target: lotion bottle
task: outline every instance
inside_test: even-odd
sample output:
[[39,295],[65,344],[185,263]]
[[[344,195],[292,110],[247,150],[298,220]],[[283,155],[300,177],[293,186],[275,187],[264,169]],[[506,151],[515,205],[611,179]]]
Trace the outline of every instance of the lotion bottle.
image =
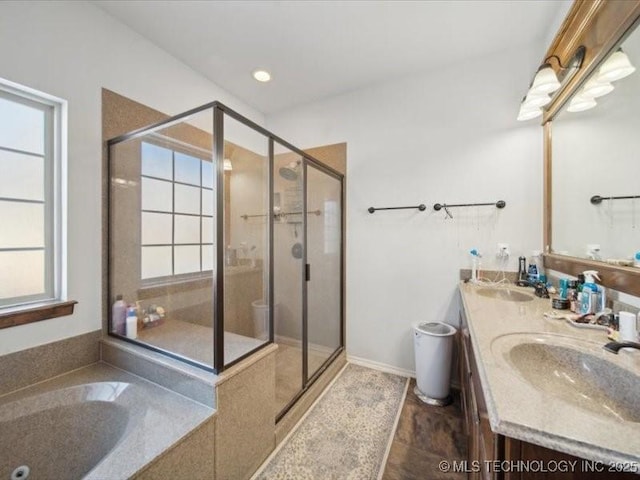
[[133,339],[137,338],[137,327],[138,321],[136,309],[135,307],[130,307],[127,309],[126,326],[126,334],[127,338]]
[[116,296],[116,300],[112,307],[112,320],[111,325],[112,333],[115,333],[119,335],[125,335],[126,331],[126,319],[127,305],[123,300],[123,296],[119,294]]

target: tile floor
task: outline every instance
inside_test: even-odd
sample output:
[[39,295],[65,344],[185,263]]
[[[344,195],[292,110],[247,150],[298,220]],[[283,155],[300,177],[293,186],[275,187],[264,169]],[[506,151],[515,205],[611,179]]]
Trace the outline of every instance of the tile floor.
[[463,420],[458,392],[452,392],[455,400],[453,404],[447,407],[434,407],[422,403],[413,392],[416,380],[412,378],[407,394],[385,468],[383,480],[417,480],[464,479],[465,473],[444,473],[439,471],[438,464],[443,460],[453,461],[466,459],[467,451],[467,438],[464,433]]

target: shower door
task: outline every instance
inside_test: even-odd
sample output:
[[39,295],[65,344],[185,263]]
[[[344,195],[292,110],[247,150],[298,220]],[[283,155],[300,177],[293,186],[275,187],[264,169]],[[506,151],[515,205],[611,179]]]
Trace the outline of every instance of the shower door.
[[343,344],[342,317],[342,179],[336,173],[312,161],[306,161],[306,266],[306,324],[305,332],[306,378],[307,382],[313,379],[327,361]]
[[276,420],[281,419],[329,363],[343,345],[342,298],[342,176],[317,162],[276,142],[274,146],[274,220],[273,237],[274,281],[273,285],[274,341],[279,347],[276,353]]
[[274,275],[273,292],[274,342],[279,346],[276,355],[276,412],[280,413],[286,411],[298,398],[305,385],[305,379],[303,375],[303,324],[304,242],[304,232],[303,211],[304,205],[302,156],[284,146],[274,141],[274,186],[273,265]]

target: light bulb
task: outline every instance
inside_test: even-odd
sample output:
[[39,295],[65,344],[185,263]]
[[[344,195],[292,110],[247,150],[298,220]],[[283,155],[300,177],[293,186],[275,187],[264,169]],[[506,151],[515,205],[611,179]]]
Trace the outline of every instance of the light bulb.
[[263,83],[269,82],[271,79],[271,74],[265,70],[255,70],[252,74],[255,80],[256,80]]

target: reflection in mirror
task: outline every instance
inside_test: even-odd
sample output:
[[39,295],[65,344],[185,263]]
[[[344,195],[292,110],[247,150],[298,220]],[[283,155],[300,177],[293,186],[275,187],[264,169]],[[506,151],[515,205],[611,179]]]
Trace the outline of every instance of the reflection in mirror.
[[633,265],[636,253],[640,251],[640,163],[635,156],[640,149],[640,74],[633,66],[640,66],[640,31],[636,30],[600,64],[553,120],[552,171],[552,253],[604,261],[619,265]]

